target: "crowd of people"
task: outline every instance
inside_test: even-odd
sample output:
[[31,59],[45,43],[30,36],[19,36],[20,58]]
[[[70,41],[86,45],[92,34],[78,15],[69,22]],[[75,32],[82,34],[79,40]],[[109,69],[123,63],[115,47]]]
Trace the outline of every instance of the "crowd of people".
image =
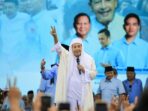
[[[16,0],[4,0],[4,9],[0,16],[0,46],[2,47],[0,50],[0,58],[1,62],[0,65],[7,66],[2,70],[19,70],[20,67],[30,67],[29,71],[38,69],[38,63],[40,62],[40,69],[41,81],[36,97],[31,89],[26,95],[21,95],[21,91],[17,88],[15,79],[13,85],[9,79],[8,82],[8,90],[0,92],[1,111],[58,111],[62,110],[75,111],[147,111],[148,107],[147,103],[148,99],[148,78],[144,89],[143,87],[141,79],[136,77],[136,71],[139,69],[148,71],[148,44],[141,34],[143,30],[141,19],[138,13],[127,13],[124,18],[120,13],[116,12],[118,0],[89,0],[88,5],[92,12],[75,12],[68,16],[72,17],[72,21],[69,20],[63,11],[70,9],[68,5],[65,5],[65,9],[54,6],[50,7],[46,8],[45,1],[41,0],[27,0],[26,4],[21,4],[23,0],[18,1]],[[92,82],[98,74],[105,76],[100,81],[97,87],[97,92],[93,91]],[[126,80],[122,81],[118,77],[118,70],[120,68],[125,70],[127,78]],[[26,6],[28,9],[19,6],[20,4]],[[47,68],[48,63],[51,68]],[[52,12],[48,10],[53,9]],[[52,53],[50,51],[52,47]],[[74,2],[71,6],[75,4]]]
[[[5,107],[7,107],[7,109],[1,109],[1,111],[64,111],[62,110],[70,111],[70,104],[68,103],[61,103],[57,105],[51,103],[51,98],[45,95],[45,94],[40,92],[34,97],[31,90],[30,92],[29,90],[27,97],[21,96],[21,92],[20,91],[17,87],[13,86],[12,85],[9,89],[7,96],[4,98],[8,98],[6,99],[9,100],[9,103],[7,101],[7,105],[5,103]],[[94,106],[90,109],[87,111],[147,111],[148,108],[147,104],[148,98],[148,90],[146,89],[145,89],[141,96],[141,98],[137,100],[137,97],[135,100],[133,104],[130,104],[128,100],[128,96],[126,96],[120,100],[118,98],[114,97],[112,99],[110,106],[107,106],[106,103],[105,103],[100,100],[95,101],[95,102]],[[76,107],[75,111],[82,111],[84,110],[79,107]],[[20,101],[24,102],[23,105],[25,106],[21,106],[21,102]],[[33,96],[34,98],[34,100],[32,102]],[[7,106],[8,104],[11,106]]]

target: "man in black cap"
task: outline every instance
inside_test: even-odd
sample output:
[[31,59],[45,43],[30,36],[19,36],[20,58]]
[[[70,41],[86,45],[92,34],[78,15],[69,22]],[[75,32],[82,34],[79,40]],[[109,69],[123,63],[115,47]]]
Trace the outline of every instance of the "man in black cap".
[[106,78],[102,79],[99,85],[99,88],[97,94],[99,98],[103,100],[103,101],[108,103],[109,104],[110,104],[113,97],[118,97],[120,98],[125,92],[125,90],[121,81],[114,77],[113,69],[112,66],[108,66],[106,67],[105,68],[105,72]]
[[135,77],[136,75],[134,67],[127,67],[127,73],[126,71],[127,76],[127,80],[123,81],[123,84],[125,88],[127,95],[128,93],[129,101],[130,103],[134,103],[136,97],[140,98],[138,97],[140,97],[143,90],[142,83],[140,79],[136,79]]

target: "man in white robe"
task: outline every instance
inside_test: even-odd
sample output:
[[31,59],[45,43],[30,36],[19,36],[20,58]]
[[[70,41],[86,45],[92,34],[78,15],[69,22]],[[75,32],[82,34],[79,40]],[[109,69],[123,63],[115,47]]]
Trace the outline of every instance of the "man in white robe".
[[[71,105],[71,110],[74,111],[79,107],[80,108],[85,111],[87,111],[94,107],[93,96],[91,85],[91,81],[95,76],[97,72],[96,71],[96,67],[93,58],[86,53],[85,53],[83,48],[82,41],[80,38],[73,39],[70,45],[69,52],[63,48],[59,42],[58,43],[58,39],[55,28],[52,27],[51,34],[53,36],[55,45],[54,48],[54,50],[56,50],[60,56],[60,59],[58,72],[56,89],[55,100],[56,103],[65,102],[69,102]],[[80,64],[77,63],[77,58],[79,58],[80,62]]]

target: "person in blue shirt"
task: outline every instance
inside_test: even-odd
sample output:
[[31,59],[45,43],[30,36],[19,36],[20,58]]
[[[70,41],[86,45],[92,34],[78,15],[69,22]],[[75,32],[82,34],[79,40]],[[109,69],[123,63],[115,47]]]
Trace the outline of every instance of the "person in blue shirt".
[[137,69],[140,68],[138,69],[148,68],[148,43],[140,38],[140,34],[141,24],[139,16],[133,13],[131,13],[127,15],[124,20],[124,24],[123,26],[126,33],[126,35],[120,40],[116,42],[115,42],[113,46],[121,50],[124,56],[125,61],[125,65],[126,67],[129,66],[133,66]]
[[46,60],[45,62],[44,58],[41,62],[41,73],[42,77],[39,89],[40,91],[45,93],[45,95],[51,96],[53,101],[51,102],[54,102],[55,90],[57,77],[58,65],[59,64],[53,64],[51,65],[51,69],[49,70],[45,69]]
[[104,67],[107,66],[119,67],[123,67],[125,65],[124,62],[123,58],[124,58],[122,53],[119,50],[112,46],[112,44],[110,42],[110,33],[108,29],[103,29],[98,32],[99,38],[98,36],[99,40],[99,41],[101,45],[101,49],[100,47],[99,51],[97,51],[94,57],[95,58],[95,62],[97,67],[97,71],[100,73],[104,73]]
[[[47,95],[51,96],[53,101],[51,102],[54,102],[55,92],[56,87],[57,75],[58,71],[57,73],[58,69],[58,64],[53,64],[51,65],[51,69],[49,70],[48,71],[45,67],[46,61],[43,59],[42,58],[41,65],[41,73],[42,77],[39,89],[40,91],[45,93],[45,95]],[[69,50],[69,46],[68,46],[64,44],[62,44],[63,48],[66,48],[64,49]],[[59,60],[59,56],[58,55],[56,63],[57,61],[57,63],[59,62],[58,58]]]
[[140,98],[141,95],[143,90],[142,84],[141,80],[136,78],[135,76],[136,76],[134,67],[127,67],[127,80],[123,81],[124,86],[127,94],[128,94],[129,101],[130,103],[134,103],[134,101],[136,97]]
[[114,75],[112,66],[109,66],[105,67],[105,72],[106,78],[102,79],[99,85],[99,88],[97,93],[98,99],[103,99],[101,100],[109,104],[110,104],[113,97],[119,97],[120,100],[123,94],[125,94],[125,90],[123,85],[121,81],[116,78],[114,78]]

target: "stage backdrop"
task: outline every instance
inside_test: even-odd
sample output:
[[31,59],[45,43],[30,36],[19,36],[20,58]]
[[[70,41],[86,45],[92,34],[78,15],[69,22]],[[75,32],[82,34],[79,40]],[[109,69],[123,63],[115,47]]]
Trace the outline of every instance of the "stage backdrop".
[[[137,75],[136,77],[141,79],[144,85],[147,77],[148,71],[148,34],[148,4],[147,0],[96,0],[23,0],[8,2],[4,3],[3,0],[0,0],[0,88],[5,89],[7,88],[7,78],[17,77],[17,85],[21,90],[24,95],[28,90],[32,90],[37,91],[40,85],[41,78],[40,69],[40,63],[43,58],[46,60],[46,68],[49,69],[51,64],[58,62],[58,57],[55,52],[52,52],[52,47],[54,46],[53,39],[50,34],[50,27],[55,25],[58,35],[59,39],[61,43],[69,45],[71,40],[71,39],[75,37],[75,31],[73,25],[74,16],[81,12],[86,13],[90,16],[91,22],[91,27],[89,32],[86,38],[88,38],[87,44],[85,44],[85,48],[86,52],[90,54],[95,60],[97,67],[98,73],[96,79],[92,82],[94,93],[97,90],[100,79],[104,77],[103,69],[97,65],[97,60],[95,54],[100,50],[101,46],[98,39],[98,32],[102,29],[106,27],[101,19],[108,20],[107,27],[111,34],[111,44],[117,44],[124,37],[125,33],[123,26],[123,21],[125,16],[129,13],[135,13],[140,16],[141,22],[141,29],[137,36],[138,40],[142,41],[140,45],[136,50],[133,50],[127,54],[127,53],[122,52],[123,47],[118,46],[117,49],[123,53],[125,65],[120,67],[113,66],[118,69],[118,78],[125,81],[126,77],[125,70],[127,65],[135,66]],[[112,65],[110,59],[104,61]],[[138,60],[141,62],[133,62]],[[126,59],[129,57],[131,59]],[[107,12],[103,12],[103,10]]]

